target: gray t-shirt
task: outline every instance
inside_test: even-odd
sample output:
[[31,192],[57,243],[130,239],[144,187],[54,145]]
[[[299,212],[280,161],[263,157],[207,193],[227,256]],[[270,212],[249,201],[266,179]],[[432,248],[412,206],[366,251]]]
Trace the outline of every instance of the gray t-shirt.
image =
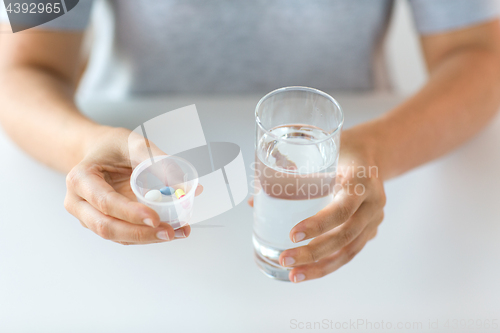
[[[264,93],[283,86],[296,85],[310,86],[327,91],[338,90],[360,91],[389,88],[381,46],[383,42],[394,4],[393,0],[258,0],[252,1],[230,0],[103,0],[105,5],[98,8],[109,13],[107,27],[96,21],[96,44],[82,88],[83,94],[120,96],[161,93]],[[496,18],[499,12],[499,0],[409,0],[417,29],[422,34],[431,34],[461,28]],[[88,26],[92,4],[92,0],[82,0],[71,12],[41,26],[47,29],[82,30]],[[97,17],[107,17],[97,12]]]

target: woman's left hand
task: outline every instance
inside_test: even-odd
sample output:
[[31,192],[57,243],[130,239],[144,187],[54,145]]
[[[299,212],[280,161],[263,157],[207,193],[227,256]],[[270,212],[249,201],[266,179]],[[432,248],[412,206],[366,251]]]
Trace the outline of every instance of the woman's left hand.
[[326,207],[313,216],[302,221],[291,229],[290,238],[295,244],[305,240],[312,239],[308,245],[286,250],[281,254],[279,261],[282,266],[293,268],[289,274],[289,279],[293,282],[298,282],[320,278],[335,271],[353,259],[363,248],[366,243],[376,236],[378,227],[384,218],[383,208],[386,202],[383,181],[379,178],[378,169],[363,147],[350,141],[348,134],[343,133],[336,183],[336,194],[333,201]]

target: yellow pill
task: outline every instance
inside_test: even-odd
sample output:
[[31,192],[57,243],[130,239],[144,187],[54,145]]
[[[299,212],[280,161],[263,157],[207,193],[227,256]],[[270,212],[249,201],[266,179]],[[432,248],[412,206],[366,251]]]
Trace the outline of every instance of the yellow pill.
[[185,194],[185,192],[181,189],[177,189],[175,192],[175,194],[178,199],[182,198]]

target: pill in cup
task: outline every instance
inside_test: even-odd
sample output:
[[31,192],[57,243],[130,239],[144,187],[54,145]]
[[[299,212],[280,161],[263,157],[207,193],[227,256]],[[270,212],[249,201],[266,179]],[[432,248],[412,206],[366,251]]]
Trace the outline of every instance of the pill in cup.
[[[186,160],[175,156],[162,155],[153,157],[153,159],[148,159],[139,164],[132,173],[130,181],[131,189],[137,198],[138,202],[142,203],[156,211],[160,217],[160,221],[168,223],[175,229],[182,227],[189,222],[192,216],[195,193],[198,183],[198,174],[193,165]],[[175,190],[178,193],[185,193],[181,196],[175,195]]]

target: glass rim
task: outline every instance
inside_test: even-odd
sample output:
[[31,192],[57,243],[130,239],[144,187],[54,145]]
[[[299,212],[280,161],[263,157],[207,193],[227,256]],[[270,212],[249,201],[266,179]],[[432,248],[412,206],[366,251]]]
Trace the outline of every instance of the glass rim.
[[[330,139],[338,133],[341,129],[343,125],[344,121],[344,114],[342,108],[338,102],[333,97],[326,93],[318,89],[302,86],[289,86],[287,87],[279,88],[272,91],[267,94],[260,99],[256,106],[255,111],[255,122],[264,132],[277,140],[299,145],[308,145],[320,143]],[[279,137],[273,133],[263,125],[259,116],[258,112],[260,107],[265,100],[274,95],[287,91],[291,91],[293,90],[311,92],[317,94],[326,98],[332,102],[338,109],[340,113],[341,118],[339,123],[336,129],[329,133],[327,137],[317,140],[310,142],[299,143],[293,140],[288,139]]]

